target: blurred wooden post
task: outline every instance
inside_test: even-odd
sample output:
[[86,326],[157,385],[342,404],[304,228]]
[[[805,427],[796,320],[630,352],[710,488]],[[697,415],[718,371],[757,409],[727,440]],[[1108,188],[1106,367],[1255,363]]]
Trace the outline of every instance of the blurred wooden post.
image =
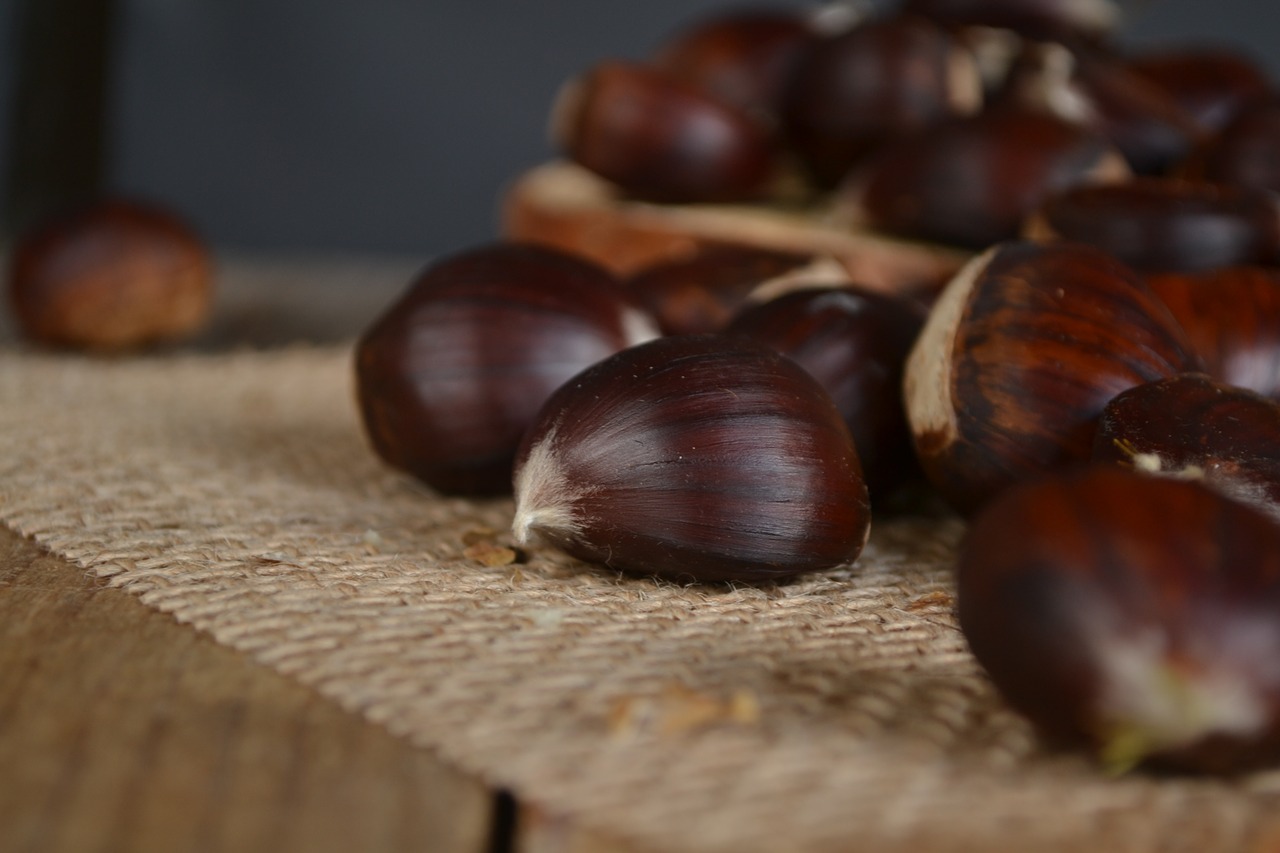
[[11,157],[6,182],[4,225],[10,235],[39,217],[100,192],[106,177],[109,136],[109,106],[114,14],[118,0],[16,0],[13,113],[9,124]]

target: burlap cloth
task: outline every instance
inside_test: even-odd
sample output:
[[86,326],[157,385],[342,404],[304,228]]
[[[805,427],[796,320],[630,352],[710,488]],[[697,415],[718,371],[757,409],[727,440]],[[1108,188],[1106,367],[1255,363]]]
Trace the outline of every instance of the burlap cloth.
[[1084,758],[1050,752],[1001,704],[968,655],[954,618],[949,572],[959,524],[921,520],[880,523],[857,565],[773,588],[695,588],[621,577],[536,548],[505,564],[510,503],[443,499],[385,469],[368,449],[356,415],[349,345],[102,361],[0,348],[0,518],[56,552],[209,634],[541,808],[647,849],[671,851],[961,850],[1256,851],[1280,849],[1280,775],[1264,774],[1233,781],[1104,776]]

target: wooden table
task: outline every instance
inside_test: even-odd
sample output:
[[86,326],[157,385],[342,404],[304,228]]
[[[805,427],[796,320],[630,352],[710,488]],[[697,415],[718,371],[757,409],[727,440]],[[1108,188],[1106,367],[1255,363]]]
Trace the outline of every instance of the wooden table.
[[[344,711],[313,691],[217,643],[0,526],[0,852],[47,853],[54,851],[229,851],[440,851],[622,850],[617,844],[547,817],[375,725]],[[338,259],[320,264],[238,262],[223,275],[218,318],[199,344],[209,348],[309,341],[327,342],[351,338],[400,290],[417,264],[411,259],[372,264],[362,259]],[[0,341],[13,329],[0,323]]]

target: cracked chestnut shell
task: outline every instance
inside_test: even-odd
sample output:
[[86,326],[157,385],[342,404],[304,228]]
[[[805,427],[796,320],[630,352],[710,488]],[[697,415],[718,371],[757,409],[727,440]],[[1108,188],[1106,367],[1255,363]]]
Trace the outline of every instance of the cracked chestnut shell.
[[572,378],[549,399],[521,443],[515,475],[514,535],[521,544],[537,535],[578,558],[627,572],[685,581],[773,581],[850,562],[859,555],[870,528],[868,497],[853,440],[830,396],[800,366],[760,342],[721,334],[665,337],[622,351]]
[[598,266],[560,251],[530,245],[497,243],[476,247],[439,260],[420,273],[405,292],[362,334],[355,347],[356,390],[363,423],[374,450],[384,461],[442,492],[460,494],[508,494],[513,460],[522,434],[546,399],[569,377],[618,350],[660,334],[652,319],[626,297],[617,279]]
[[1095,434],[1093,459],[1128,466],[1143,473],[1197,480],[1227,496],[1246,502],[1280,521],[1280,403],[1250,391],[1218,382],[1203,374],[1185,374],[1137,386],[1119,394],[1104,408]]
[[1280,553],[1280,527],[1267,517],[1200,484],[1148,476],[1112,466],[1100,466],[1015,487],[991,503],[970,524],[957,561],[958,621],[972,651],[1005,699],[1051,739],[1095,751],[1104,764],[1118,772],[1139,764],[1228,774],[1280,761]]
[[1089,460],[1096,421],[1106,404],[1118,393],[1141,383],[1201,367],[1184,332],[1164,305],[1132,270],[1099,249],[1066,241],[1046,244],[1012,242],[1000,244],[975,258],[949,283],[933,307],[908,359],[904,383],[906,405],[918,455],[931,484],[957,509],[968,513],[1009,485]]
[[44,221],[18,237],[10,262],[9,295],[15,316],[26,338],[43,344],[96,351],[123,351],[188,338],[204,325],[211,311],[214,291],[212,255],[201,237],[175,211],[154,202],[123,198],[102,199]]

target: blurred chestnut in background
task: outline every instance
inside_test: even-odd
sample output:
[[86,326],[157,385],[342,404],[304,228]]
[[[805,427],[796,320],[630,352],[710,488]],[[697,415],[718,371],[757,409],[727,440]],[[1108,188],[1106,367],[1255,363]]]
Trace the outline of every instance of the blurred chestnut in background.
[[773,131],[739,108],[719,100],[699,87],[640,63],[605,60],[564,85],[552,110],[551,127],[552,140],[569,158],[611,182],[634,197],[663,202],[720,202],[756,199],[766,195],[779,171],[779,152]]
[[722,245],[710,246],[689,254],[645,266],[624,282],[633,299],[653,315],[664,334],[690,334],[722,331],[734,315],[745,306],[750,295],[768,282],[801,270],[815,261],[811,255],[759,247]]
[[110,197],[44,221],[17,237],[10,262],[9,297],[19,326],[26,337],[42,344],[98,351],[121,351],[188,338],[204,325],[211,311],[214,292],[212,257],[204,241],[180,215],[159,203]]
[[931,126],[946,117],[976,113],[981,108],[983,84],[974,58],[955,37],[925,19],[906,17],[883,17],[866,20],[841,33],[814,41],[800,58],[783,98],[783,131],[788,144],[819,188],[834,187],[856,163],[888,140]]
[[1104,138],[1086,128],[1045,113],[1002,108],[944,122],[927,132],[900,140],[856,169],[839,191],[835,214],[839,221],[899,236],[979,250],[1017,236],[1025,218],[1053,193],[1082,184],[1125,180],[1132,176],[1123,158]]
[[950,282],[934,306],[908,359],[904,381],[906,407],[920,461],[933,486],[954,507],[968,514],[1011,484],[1088,461],[1097,419],[1106,404],[1120,392],[1141,383],[1197,369],[1201,366],[1186,335],[1167,308],[1134,272],[1107,253],[1082,244],[1006,242],[976,257]]
[[1123,154],[1133,172],[1143,175],[1162,175],[1186,157],[1202,139],[1206,132],[1171,94],[1127,67],[1118,56],[1094,50],[1072,50],[1056,42],[1027,44],[1012,65],[1004,85],[995,101],[1000,104],[1045,111],[1092,129],[1104,136]]
[[801,367],[764,344],[740,336],[696,335],[666,337],[619,352],[570,380],[549,399],[522,441],[515,477],[516,507],[512,529],[521,544],[535,534],[578,558],[637,574],[656,575],[679,581],[773,581],[850,562],[857,558],[869,533],[870,516],[867,493],[854,443],[830,396]]
[[702,88],[720,100],[743,110],[769,126],[777,124],[784,88],[795,64],[811,39],[817,38],[823,22],[813,11],[797,7],[771,6],[739,6],[726,9],[688,23],[666,39],[655,52],[651,64],[670,76]]
[[1231,121],[1197,148],[1178,169],[1178,174],[1188,178],[1223,183],[1238,184],[1280,193],[1280,115],[1280,96],[1271,95],[1250,102],[1241,108]]
[[482,495],[510,493],[513,457],[522,434],[549,395],[573,374],[619,350],[660,334],[651,318],[627,298],[616,278],[592,263],[555,250],[530,245],[500,244],[483,245],[442,259],[420,273],[405,292],[359,337],[355,352],[356,389],[363,422],[373,448],[384,461],[445,493]]
[[1047,197],[1024,225],[1024,235],[1036,239],[1064,239],[1086,243],[1105,250],[1141,272],[1194,272],[1235,265],[1270,264],[1280,259],[1280,205],[1271,193],[1246,187],[1149,176],[1128,182],[1073,187]]
[[1143,473],[1196,480],[1232,498],[1248,503],[1280,521],[1280,402],[1240,388],[1215,381],[1203,374],[1185,374],[1139,385],[1116,396],[1102,411],[1094,441],[1093,459],[1126,465]]
[[958,619],[971,650],[1006,700],[1055,741],[1094,750],[1109,769],[1121,772],[1140,764],[1193,771],[1230,773],[1274,764],[1280,757],[1280,556],[1280,527],[1267,517],[1198,483],[1152,477],[1108,465],[1011,488],[973,520],[961,548],[957,577]]
[[906,357],[924,322],[925,309],[917,303],[847,284],[839,287],[797,290],[743,309],[728,326],[728,333],[748,335],[767,344],[798,363],[830,393],[853,436],[873,504],[878,507],[901,486],[919,474],[900,392]]
[[1163,301],[1186,332],[1207,373],[1218,381],[1280,399],[1280,269],[1236,265],[1195,273],[1148,274],[1146,281],[1159,298]]
[[1243,106],[1265,95],[1270,89],[1270,79],[1259,64],[1236,49],[1206,44],[1185,44],[1155,49],[1148,49],[1131,54],[1123,61],[1124,67],[1163,91],[1189,116],[1208,132],[1216,132],[1235,117]]
[[917,14],[951,27],[984,27],[1006,29],[1031,39],[1073,43],[1081,41],[1091,43],[1106,41],[1118,28],[1122,14],[1119,5],[1111,0],[906,0],[903,8],[908,12]]

